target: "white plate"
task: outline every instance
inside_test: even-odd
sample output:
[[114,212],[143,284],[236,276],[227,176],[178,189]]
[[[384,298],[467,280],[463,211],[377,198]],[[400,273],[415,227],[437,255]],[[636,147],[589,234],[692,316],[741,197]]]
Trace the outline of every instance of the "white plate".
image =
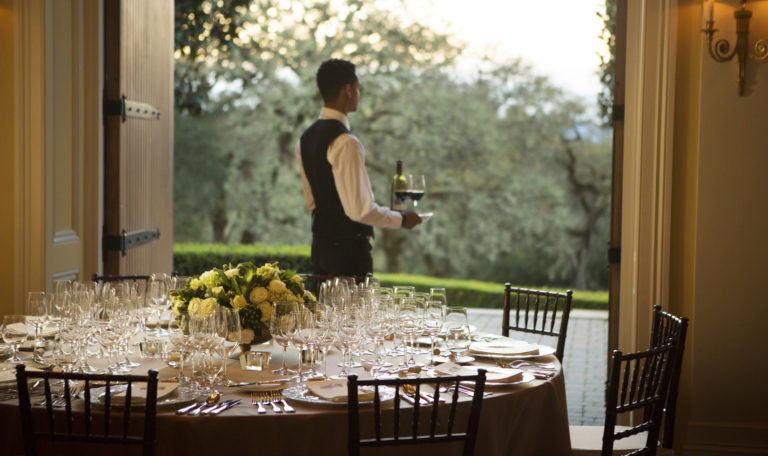
[[[190,404],[197,399],[197,395],[194,391],[190,392],[184,392],[176,389],[168,396],[157,401],[157,409],[172,408],[177,408],[186,404]],[[103,408],[104,404],[100,398],[105,391],[105,387],[99,387],[90,389],[91,404],[96,408]],[[111,386],[112,393],[120,391],[124,391],[127,385]],[[145,403],[135,403],[131,405],[133,410],[141,410],[145,408]],[[123,404],[110,403],[110,407],[117,410],[123,408]],[[82,397],[84,393],[79,394]]]
[[460,365],[472,363],[476,359],[471,356],[464,356],[458,359],[458,361],[452,361],[449,357],[441,356],[435,356],[434,359],[435,363],[440,364],[447,362],[455,362]]
[[535,379],[534,373],[526,372],[522,372],[522,379],[518,381],[514,382],[492,382],[486,381],[485,385],[492,387],[501,387],[518,385],[523,384],[530,382]]
[[234,386],[243,391],[254,392],[269,391],[273,391],[282,390],[288,387],[291,384],[287,382],[276,382],[272,383],[268,383],[252,385],[240,386]]
[[472,351],[471,346],[469,350],[470,354],[479,358],[492,359],[506,360],[523,359],[529,359],[552,355],[555,353],[555,348],[543,345],[539,345],[539,354],[519,355],[507,355],[489,354],[479,353]]
[[434,213],[432,212],[427,212],[423,213],[420,213],[418,214],[422,221],[426,221],[433,217]]
[[[471,334],[474,334],[477,330],[477,326],[472,324],[469,324],[469,329]],[[448,334],[447,330],[443,329],[438,334],[438,336],[443,337],[447,336]]]
[[[325,400],[311,394],[304,385],[290,387],[283,390],[283,396],[287,399],[309,405],[336,406],[347,407],[347,401],[333,401]],[[393,400],[395,396],[395,390],[387,386],[379,386],[380,401],[385,402]],[[370,386],[359,386],[360,390],[365,389],[370,391],[374,391],[374,387]],[[368,405],[373,404],[373,400],[367,401],[359,401],[360,405]]]

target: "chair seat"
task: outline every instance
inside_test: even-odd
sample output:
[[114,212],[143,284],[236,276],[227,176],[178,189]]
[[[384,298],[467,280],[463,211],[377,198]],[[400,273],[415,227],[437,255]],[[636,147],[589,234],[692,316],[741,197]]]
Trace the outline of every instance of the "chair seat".
[[[572,456],[585,456],[600,455],[602,448],[602,439],[604,431],[604,426],[569,426],[571,439]],[[642,448],[644,447],[647,439],[647,433],[645,432],[614,441],[614,454],[618,454]],[[616,426],[615,430],[617,433],[630,428],[622,426]]]

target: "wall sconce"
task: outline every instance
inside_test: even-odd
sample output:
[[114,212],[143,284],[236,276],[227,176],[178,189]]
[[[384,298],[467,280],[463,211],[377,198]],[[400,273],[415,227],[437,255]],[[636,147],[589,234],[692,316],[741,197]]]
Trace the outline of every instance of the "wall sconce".
[[746,0],[739,0],[740,8],[735,11],[737,38],[735,47],[731,50],[731,44],[725,39],[719,39],[713,44],[713,34],[719,30],[714,28],[713,13],[714,0],[704,0],[704,5],[706,17],[705,27],[702,31],[706,34],[707,48],[712,58],[719,62],[725,62],[738,57],[738,92],[740,96],[744,94],[745,70],[748,56],[755,61],[761,63],[768,62],[768,43],[764,40],[756,40],[751,53],[748,40],[749,36],[749,23],[753,12],[746,9]]

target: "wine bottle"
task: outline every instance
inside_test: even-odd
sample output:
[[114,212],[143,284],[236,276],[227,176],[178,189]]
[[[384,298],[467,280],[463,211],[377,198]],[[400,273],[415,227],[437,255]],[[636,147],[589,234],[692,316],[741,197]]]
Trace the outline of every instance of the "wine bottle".
[[406,209],[406,205],[405,201],[407,190],[407,185],[405,177],[402,173],[402,161],[398,160],[396,163],[396,173],[392,179],[391,188],[391,203],[390,207],[394,210],[402,211]]

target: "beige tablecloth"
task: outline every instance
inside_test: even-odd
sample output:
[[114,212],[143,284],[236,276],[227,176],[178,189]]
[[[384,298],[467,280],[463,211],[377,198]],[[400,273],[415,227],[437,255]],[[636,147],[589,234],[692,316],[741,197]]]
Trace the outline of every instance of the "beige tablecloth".
[[[260,416],[250,404],[249,393],[235,388],[220,388],[224,399],[240,397],[244,403],[217,416],[179,416],[168,410],[158,412],[156,455],[195,455],[248,454],[253,453],[275,455],[343,455],[347,453],[347,416],[345,407],[310,406],[295,402],[296,414],[276,414],[270,411]],[[476,451],[476,455],[491,456],[512,455],[519,456],[532,455],[553,456],[570,454],[570,443],[563,371],[552,355],[538,360],[557,363],[558,373],[548,380],[534,380],[528,383],[511,387],[488,389],[495,394],[484,399]],[[22,454],[18,409],[15,401],[0,402],[0,440],[3,454]],[[458,454],[456,447],[438,451],[434,448],[420,445],[408,449],[375,450],[367,454],[395,454],[399,456],[433,454]],[[148,368],[163,369],[166,365],[160,360],[146,359],[136,373],[144,373]],[[267,344],[257,348],[273,350],[272,367],[279,367],[281,360],[281,348]],[[340,356],[337,352],[329,355],[329,373],[336,372]],[[296,366],[297,358],[295,349],[289,348],[289,365]],[[402,404],[406,409],[402,418],[410,424],[409,405]],[[240,364],[233,360],[229,367],[236,374]],[[462,396],[466,410],[470,397]],[[362,369],[354,369],[362,377],[366,376]],[[122,453],[111,449],[110,456]]]

